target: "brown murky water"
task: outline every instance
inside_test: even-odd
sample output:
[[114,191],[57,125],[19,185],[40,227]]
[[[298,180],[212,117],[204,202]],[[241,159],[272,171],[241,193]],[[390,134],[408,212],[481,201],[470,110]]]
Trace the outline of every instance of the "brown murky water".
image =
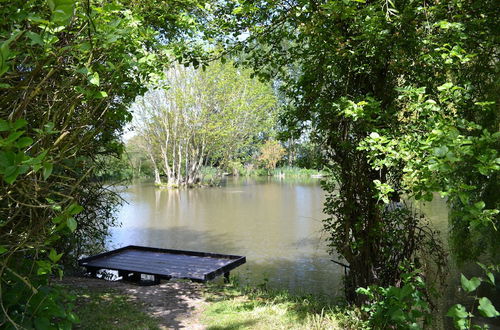
[[242,281],[260,284],[268,281],[270,286],[286,288],[297,293],[321,293],[337,295],[341,289],[340,280],[344,270],[330,262],[331,257],[326,252],[321,221],[324,217],[322,213],[324,194],[317,179],[295,182],[285,180],[233,178],[229,178],[222,187],[173,190],[157,190],[150,184],[131,185],[122,195],[129,203],[122,207],[118,217],[123,227],[113,229],[109,244],[112,248],[132,244],[158,247],[243,255],[247,257],[247,263],[234,272]]
[[[317,179],[295,181],[284,179],[262,178],[228,178],[222,187],[196,189],[160,190],[149,184],[132,185],[121,194],[128,203],[123,206],[118,216],[123,226],[113,229],[109,244],[110,248],[132,244],[158,247],[243,255],[247,256],[247,263],[235,272],[242,281],[258,284],[268,281],[270,286],[285,288],[297,293],[320,293],[332,296],[340,294],[343,268],[331,262],[332,257],[327,254],[322,229],[324,194]],[[447,224],[447,205],[439,198],[423,207],[433,225],[445,232]]]

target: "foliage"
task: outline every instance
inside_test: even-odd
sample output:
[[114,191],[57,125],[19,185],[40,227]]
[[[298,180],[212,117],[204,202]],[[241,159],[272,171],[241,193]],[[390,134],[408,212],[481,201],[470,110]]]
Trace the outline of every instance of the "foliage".
[[385,287],[372,286],[367,288],[358,288],[357,292],[367,296],[369,300],[362,310],[368,313],[369,326],[373,329],[421,329],[430,323],[432,316],[432,310],[426,297],[425,282],[419,274],[419,270],[402,274],[402,283],[400,287],[391,286]]
[[125,168],[130,168],[132,178],[136,178],[143,179],[150,178],[154,175],[153,171],[153,166],[148,158],[144,153],[142,149],[142,142],[139,136],[135,136],[125,141],[125,147],[126,157],[128,164]]
[[[495,286],[495,277],[493,272],[498,272],[500,268],[498,265],[494,266],[486,266],[479,264],[484,271],[485,272],[486,278],[473,277],[468,280],[462,273],[461,278],[461,287],[467,294],[471,294],[475,292],[474,300],[474,304],[477,304],[476,307],[481,316],[488,318],[492,318],[500,316],[500,313],[495,308],[490,300],[486,297],[478,297],[478,289],[482,282]],[[474,307],[471,307],[469,312],[462,304],[455,304],[448,311],[447,316],[453,318],[456,329],[486,329],[488,328],[473,324],[474,313]]]
[[[35,151],[34,144],[50,134],[54,134],[53,125],[47,124],[44,130],[40,130],[30,137],[26,135],[27,120],[21,119],[14,122],[0,120],[0,130],[6,137],[0,139],[0,172],[2,179],[0,185],[4,193],[0,199],[1,224],[0,249],[0,285],[2,298],[0,302],[3,312],[0,316],[0,323],[12,327],[19,325],[25,327],[58,325],[70,327],[75,318],[70,309],[70,305],[65,305],[65,297],[56,289],[48,286],[49,278],[52,273],[62,274],[61,268],[57,264],[63,255],[50,247],[63,235],[67,235],[75,231],[77,224],[74,217],[82,211],[82,207],[75,203],[67,204],[64,208],[53,200],[54,188],[47,184],[52,174],[54,158],[49,150]],[[38,194],[46,197],[41,200],[43,211],[39,213],[49,220],[45,222],[38,221],[34,218],[27,218],[23,206],[30,208],[37,207],[40,202],[40,196],[26,196],[21,189],[26,187],[26,183],[34,187]]]
[[[119,183],[131,181],[135,177],[141,177],[144,167],[141,158],[131,158],[129,152],[124,152],[119,156],[113,155],[96,157],[96,177],[100,180],[107,182],[115,182]],[[137,154],[133,154],[134,157]],[[133,163],[134,160],[137,163]]]
[[178,51],[180,30],[184,37],[192,35],[183,19],[189,18],[198,7],[197,1],[180,1],[169,5],[169,20],[163,15],[159,22],[144,8],[166,8],[163,3],[137,0],[87,1],[73,0],[30,1],[15,0],[1,3],[0,11],[0,98],[2,105],[0,112],[0,271],[1,301],[0,326],[9,328],[24,327],[50,328],[57,327],[68,328],[75,319],[59,291],[54,289],[50,280],[53,274],[62,275],[60,264],[63,260],[73,264],[79,254],[102,246],[109,227],[114,223],[113,211],[120,201],[95,175],[102,157],[119,154],[121,150],[119,138],[122,126],[130,119],[128,104],[139,94],[145,91],[144,82],[155,77],[169,61],[158,61],[158,57],[175,58]]
[[199,182],[201,166],[211,166],[216,164],[222,168],[237,172],[243,158],[248,155],[261,136],[268,134],[275,121],[275,102],[273,93],[269,86],[251,78],[247,70],[237,70],[230,64],[220,64],[214,63],[202,70],[196,70],[192,67],[185,68],[180,66],[173,67],[166,74],[164,84],[169,86],[164,88],[154,87],[134,103],[132,110],[136,115],[136,130],[142,141],[143,152],[147,155],[153,165],[156,182],[160,182],[160,172],[166,176],[168,185],[193,184]]
[[260,151],[260,155],[258,159],[264,166],[269,172],[274,170],[276,168],[276,164],[282,159],[285,154],[285,150],[279,142],[275,140],[268,140],[261,146]]
[[[401,186],[402,190],[421,200],[432,200],[434,191],[447,198],[451,207],[452,243],[456,257],[459,261],[472,260],[488,251],[493,258],[500,247],[500,232],[498,231],[500,202],[497,194],[493,193],[500,186],[497,179],[500,171],[500,160],[498,150],[500,139],[500,132],[493,133],[484,126],[466,118],[465,114],[458,116],[457,111],[463,107],[468,93],[465,88],[448,83],[437,87],[438,93],[435,101],[423,88],[412,88],[401,90],[400,101],[404,103],[405,123],[404,132],[397,133],[385,131],[374,132],[361,143],[360,149],[369,151],[372,165],[377,168],[398,166],[404,164]],[[475,104],[463,110],[486,114],[492,112],[491,105]],[[468,250],[460,248],[466,245]]]
[[[400,274],[393,265],[417,257],[420,244],[411,245],[414,250],[403,256],[398,253],[398,236],[390,234],[405,225],[415,226],[419,217],[409,221],[404,218],[385,222],[387,205],[397,205],[402,197],[409,195],[418,199],[430,198],[436,190],[447,196],[452,208],[451,227],[456,249],[460,257],[473,258],[488,250],[493,252],[497,246],[498,196],[495,192],[498,182],[498,106],[495,102],[498,98],[498,6],[492,1],[434,1],[423,3],[416,1],[294,1],[252,1],[240,0],[218,9],[225,22],[214,20],[214,25],[232,32],[233,37],[222,42],[245,52],[240,62],[251,66],[262,79],[277,78],[282,92],[290,104],[282,118],[291,131],[311,130],[311,137],[322,149],[323,162],[330,170],[332,177],[324,186],[328,193],[325,211],[329,216],[324,225],[331,236],[331,246],[351,265],[351,299],[358,299],[353,293],[355,286],[394,286]],[[394,270],[393,274],[383,274],[385,265]],[[395,264],[387,258],[393,254],[399,258]]]
[[319,145],[311,141],[304,141],[297,144],[296,151],[296,156],[294,160],[294,165],[301,168],[316,169],[320,169],[323,167],[322,162],[322,154],[321,149]]

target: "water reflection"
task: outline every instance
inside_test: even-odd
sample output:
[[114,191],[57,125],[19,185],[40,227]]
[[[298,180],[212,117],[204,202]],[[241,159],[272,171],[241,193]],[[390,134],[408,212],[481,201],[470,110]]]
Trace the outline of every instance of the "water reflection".
[[109,245],[112,248],[133,244],[159,247],[245,255],[248,263],[236,272],[244,282],[261,283],[267,279],[270,286],[287,288],[295,292],[319,293],[331,295],[339,294],[342,271],[330,261],[331,257],[327,254],[321,231],[322,227],[324,195],[317,180],[294,182],[287,180],[251,179],[230,179],[221,187],[197,189],[160,190],[146,184],[132,186],[122,194],[129,204],[125,204],[118,215],[123,227],[113,229]]

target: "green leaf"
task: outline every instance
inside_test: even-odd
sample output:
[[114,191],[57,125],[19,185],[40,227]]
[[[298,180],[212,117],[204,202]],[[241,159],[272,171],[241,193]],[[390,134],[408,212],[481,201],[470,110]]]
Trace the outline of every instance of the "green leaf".
[[43,46],[44,44],[44,42],[41,36],[38,34],[34,32],[30,31],[29,30],[26,34],[28,38],[32,41],[32,44],[37,44]]
[[493,273],[491,272],[486,272],[486,274],[488,278],[492,285],[495,285],[495,278]]
[[9,134],[9,135],[4,141],[5,144],[10,144],[14,142],[21,136],[24,134],[24,131],[16,131]]
[[68,212],[70,215],[74,215],[79,214],[82,210],[83,212],[83,207],[75,203],[72,203],[68,208]]
[[28,137],[23,137],[19,139],[16,144],[18,148],[24,148],[32,144],[34,140]]
[[15,130],[17,130],[21,128],[26,126],[29,123],[24,119],[20,119],[15,122],[14,121],[13,128]]
[[94,72],[90,77],[89,82],[94,85],[99,86],[100,82],[99,74],[96,72]]
[[67,227],[69,228],[71,232],[73,232],[75,231],[77,227],[77,223],[75,219],[73,217],[69,217],[66,222]]
[[48,0],[48,4],[50,9],[51,9],[52,13],[51,21],[57,24],[62,25],[68,25],[69,21],[73,15],[73,12],[75,0]]
[[43,166],[43,176],[45,180],[52,174],[53,168],[53,164],[51,163],[44,163]]
[[441,158],[445,156],[448,152],[449,151],[448,147],[444,146],[438,148],[434,148],[434,155]]
[[446,83],[436,88],[440,91],[447,90],[453,87],[453,84],[448,82],[449,83]]
[[397,308],[396,307],[393,311],[389,310],[391,320],[398,322],[402,322],[406,320],[406,316],[401,309]]
[[19,174],[19,169],[18,167],[14,165],[15,166],[10,166],[6,168],[4,175],[4,181],[9,184],[12,184],[16,179]]
[[479,304],[478,309],[481,314],[486,317],[495,317],[500,316],[500,314],[495,308],[492,303],[488,298],[484,297],[480,298],[479,299]]
[[467,311],[466,311],[465,307],[460,304],[455,304],[455,305],[451,307],[448,311],[446,315],[453,318],[460,319],[466,318],[468,315]]
[[484,201],[480,201],[474,204],[474,205],[476,209],[480,210],[484,209],[485,205],[485,202]]
[[8,249],[3,246],[0,246],[0,255],[8,251]]
[[2,131],[6,131],[10,130],[10,126],[8,122],[6,120],[0,119],[0,132]]
[[61,253],[59,254],[55,253],[57,252],[53,249],[52,248],[49,254],[49,258],[52,262],[57,263],[61,258],[63,254]]
[[60,216],[54,217],[52,220],[53,223],[56,224],[61,223],[63,219],[63,217],[61,214]]
[[51,327],[49,319],[45,317],[38,317],[34,319],[34,321],[35,329],[40,330],[45,330],[53,328]]
[[79,323],[80,321],[80,320],[77,315],[71,312],[68,313],[68,318],[71,322],[75,323]]
[[461,275],[461,284],[463,289],[467,292],[472,292],[477,289],[477,287],[481,284],[481,280],[479,278],[475,277],[472,277],[469,281],[462,273]]

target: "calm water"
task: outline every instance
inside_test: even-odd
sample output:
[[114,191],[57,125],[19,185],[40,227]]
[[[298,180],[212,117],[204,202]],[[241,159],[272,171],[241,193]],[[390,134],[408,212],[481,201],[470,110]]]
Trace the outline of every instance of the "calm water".
[[[121,194],[128,203],[123,206],[118,215],[123,227],[113,228],[109,248],[115,248],[131,244],[241,255],[247,256],[247,263],[234,272],[244,281],[258,284],[268,281],[270,286],[286,288],[294,292],[319,293],[335,296],[341,294],[341,278],[344,269],[329,261],[333,258],[327,254],[322,229],[324,194],[317,179],[300,182],[267,178],[261,179],[229,178],[222,187],[196,189],[160,190],[149,184],[132,185]],[[423,207],[435,227],[445,232],[447,221],[447,210],[444,202],[437,199]]]
[[[325,196],[317,179],[295,181],[266,178],[260,179],[228,178],[221,187],[193,189],[167,190],[156,189],[152,184],[142,184],[132,185],[120,193],[127,202],[117,214],[122,227],[114,228],[107,247],[114,248],[132,244],[158,247],[241,255],[247,256],[247,263],[234,271],[242,282],[258,284],[268,281],[269,287],[284,288],[296,293],[311,293],[338,296],[342,295],[341,279],[343,274],[343,268],[331,262],[332,257],[326,253],[325,235],[322,231],[321,220],[326,217],[322,212]],[[459,269],[451,263],[440,314],[457,301],[464,301],[464,295],[456,290],[459,285],[459,273],[463,271],[468,277],[479,274],[475,265],[467,265]],[[433,201],[419,206],[436,229],[446,238],[448,218],[447,204],[437,196]],[[496,304],[500,303],[498,291],[487,290],[483,292],[489,296]],[[448,319],[444,327],[451,327]]]
[[118,216],[123,227],[113,228],[109,247],[118,247],[131,244],[180,249],[242,255],[247,256],[247,263],[234,272],[243,281],[259,284],[268,280],[270,285],[289,289],[295,292],[325,293],[337,295],[341,288],[339,284],[343,270],[331,263],[323,238],[321,220],[325,217],[322,213],[324,194],[317,179],[306,182],[271,181],[267,179],[262,180],[248,179],[228,179],[223,187],[173,190],[159,190],[148,184],[131,186],[121,194],[128,203],[123,206]]

